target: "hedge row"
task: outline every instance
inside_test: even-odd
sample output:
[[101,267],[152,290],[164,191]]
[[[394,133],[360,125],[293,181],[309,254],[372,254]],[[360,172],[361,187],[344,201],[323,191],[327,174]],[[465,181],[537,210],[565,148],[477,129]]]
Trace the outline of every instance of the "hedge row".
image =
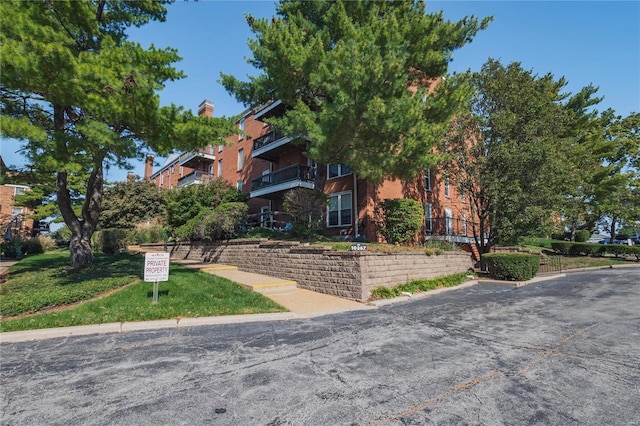
[[636,245],[632,246],[620,244],[609,244],[587,243],[565,242],[552,242],[551,245],[552,249],[562,255],[575,255],[596,256],[608,254],[612,254],[616,256],[625,255],[632,255],[636,257],[636,259],[640,260],[640,246]]
[[494,278],[502,280],[515,281],[524,281],[533,278],[538,272],[540,261],[540,256],[520,253],[490,253],[484,255],[483,258],[486,263],[489,274]]

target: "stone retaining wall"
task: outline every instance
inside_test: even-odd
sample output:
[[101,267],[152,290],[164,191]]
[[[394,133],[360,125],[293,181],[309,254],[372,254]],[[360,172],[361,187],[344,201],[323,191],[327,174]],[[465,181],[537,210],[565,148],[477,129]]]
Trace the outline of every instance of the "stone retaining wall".
[[[365,303],[369,299],[372,289],[381,286],[392,287],[414,279],[427,279],[469,270],[474,267],[469,253],[459,252],[445,252],[444,254],[428,256],[424,252],[385,253],[362,251],[330,251],[328,247],[320,246],[306,246],[296,242],[274,242],[262,239],[253,240],[235,240],[224,243],[186,243],[168,244],[166,248],[174,258],[186,259],[237,266],[239,270],[258,273],[296,281],[299,287]],[[165,245],[144,245],[145,250],[164,251]]]

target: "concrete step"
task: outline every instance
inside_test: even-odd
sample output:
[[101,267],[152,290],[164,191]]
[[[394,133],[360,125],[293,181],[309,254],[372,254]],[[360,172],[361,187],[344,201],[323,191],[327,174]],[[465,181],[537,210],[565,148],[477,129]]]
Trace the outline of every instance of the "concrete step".
[[298,288],[296,281],[286,280],[265,275],[241,271],[240,270],[229,268],[206,267],[201,269],[202,271],[228,279],[254,291],[262,292],[280,291]]

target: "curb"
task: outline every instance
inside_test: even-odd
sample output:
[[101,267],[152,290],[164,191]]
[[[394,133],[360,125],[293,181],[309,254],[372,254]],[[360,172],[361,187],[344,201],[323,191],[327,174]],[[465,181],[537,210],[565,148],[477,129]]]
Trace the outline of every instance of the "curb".
[[136,331],[154,330],[172,328],[178,329],[206,325],[218,325],[270,321],[283,321],[301,318],[297,314],[289,312],[282,313],[234,315],[196,318],[184,318],[169,320],[146,321],[136,322],[113,323],[42,329],[0,333],[0,344],[23,342],[65,337],[92,335],[119,334]]

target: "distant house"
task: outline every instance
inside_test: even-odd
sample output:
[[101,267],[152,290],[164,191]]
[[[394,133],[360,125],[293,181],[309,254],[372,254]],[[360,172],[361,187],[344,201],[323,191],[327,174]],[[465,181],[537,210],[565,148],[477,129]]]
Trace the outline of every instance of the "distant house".
[[[30,186],[17,184],[4,184],[0,186],[0,240],[4,241],[19,236],[26,238],[31,237],[34,232],[34,221],[27,217],[33,213],[29,208],[15,204],[15,196],[30,190]],[[9,173],[4,162],[0,155],[0,175],[5,176]]]
[[[152,173],[148,160],[145,176],[161,188],[175,188],[190,184],[203,183],[214,178],[223,178],[248,195],[249,213],[254,226],[267,226],[284,227],[288,220],[283,204],[284,194],[292,188],[315,189],[318,184],[329,198],[324,229],[327,235],[346,238],[361,235],[372,241],[379,241],[383,239],[374,222],[375,206],[387,198],[414,198],[424,206],[425,219],[418,243],[423,243],[428,240],[447,240],[469,251],[473,251],[472,213],[464,194],[458,193],[447,177],[436,170],[426,170],[410,181],[388,180],[376,184],[356,176],[348,166],[340,164],[318,164],[304,155],[307,141],[304,136],[286,135],[280,133],[262,120],[283,114],[286,108],[279,100],[256,108],[244,110],[236,124],[243,134],[229,137],[226,145],[210,146],[200,151],[170,156],[158,171]],[[211,101],[203,101],[198,113],[210,116],[214,112]]]

